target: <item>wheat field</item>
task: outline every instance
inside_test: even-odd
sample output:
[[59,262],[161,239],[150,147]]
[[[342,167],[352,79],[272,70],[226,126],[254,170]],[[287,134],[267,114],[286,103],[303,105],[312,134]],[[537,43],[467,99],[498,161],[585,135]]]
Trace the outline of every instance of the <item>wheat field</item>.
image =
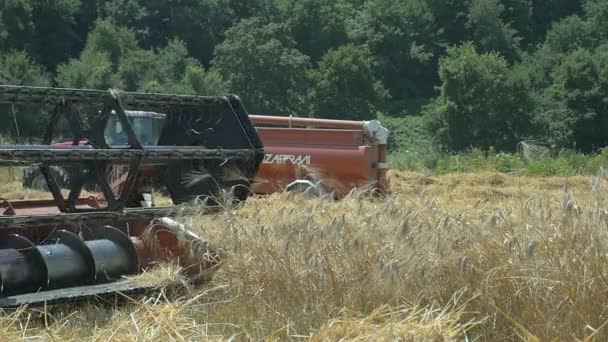
[[[186,286],[180,291],[164,291],[144,297],[135,297],[119,305],[95,302],[44,309],[26,308],[0,316],[0,341],[8,341],[338,341],[546,341],[579,340],[600,341],[608,339],[608,200],[608,179],[601,177],[537,178],[493,174],[456,174],[438,177],[416,173],[393,171],[390,175],[390,193],[387,199],[373,199],[359,192],[339,201],[284,193],[248,200],[243,207],[229,208],[218,214],[179,218],[221,250],[226,260],[211,282],[202,286]],[[176,269],[168,266],[147,277],[154,279],[177,277]]]

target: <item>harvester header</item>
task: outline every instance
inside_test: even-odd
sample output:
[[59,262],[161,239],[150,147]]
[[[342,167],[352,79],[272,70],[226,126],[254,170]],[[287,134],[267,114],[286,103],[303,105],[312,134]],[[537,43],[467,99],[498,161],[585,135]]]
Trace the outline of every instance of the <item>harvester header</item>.
[[[21,111],[39,111],[48,114],[48,124],[40,142],[34,145],[0,145],[0,165],[33,165],[40,168],[53,200],[4,201],[0,218],[0,307],[102,294],[134,288],[132,284],[125,285],[120,277],[137,273],[163,261],[177,261],[192,276],[209,275],[219,263],[216,253],[208,248],[206,243],[187,228],[168,218],[173,212],[174,207],[151,207],[145,198],[162,189],[166,190],[174,205],[184,204],[200,199],[209,206],[217,205],[218,198],[227,195],[239,201],[245,200],[250,194],[249,188],[257,173],[264,156],[263,146],[240,99],[235,96],[208,97],[184,95],[0,85],[0,104],[11,104]],[[126,114],[126,111],[157,111],[165,114],[157,136],[148,136],[135,129]],[[109,140],[105,133],[111,115],[116,115],[124,143],[117,144]],[[70,178],[67,194],[57,182],[52,171],[58,167]],[[85,188],[93,190],[93,195],[81,196]],[[111,178],[120,173],[120,179]]]

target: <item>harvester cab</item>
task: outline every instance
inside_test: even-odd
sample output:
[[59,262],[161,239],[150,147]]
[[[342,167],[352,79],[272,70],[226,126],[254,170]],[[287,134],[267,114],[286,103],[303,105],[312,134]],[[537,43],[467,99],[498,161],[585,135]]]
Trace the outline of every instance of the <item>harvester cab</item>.
[[[166,118],[165,114],[147,111],[124,111],[133,128],[134,132],[143,145],[156,145],[160,137],[163,125]],[[105,135],[107,140],[110,145],[123,145],[128,143],[128,136],[119,119],[115,111],[112,111],[105,130]]]
[[[138,291],[146,286],[124,280],[124,276],[137,274],[164,262],[176,262],[193,280],[208,279],[222,262],[219,256],[203,239],[170,217],[191,209],[195,215],[202,207],[189,205],[199,199],[204,200],[206,210],[212,210],[219,197],[228,194],[241,201],[246,199],[264,156],[263,146],[240,99],[236,96],[212,97],[73,89],[0,85],[0,103],[16,106],[19,110],[40,111],[48,114],[48,125],[39,144],[0,146],[0,166],[33,166],[39,168],[52,199],[28,200],[5,200],[2,204],[0,218],[0,307],[7,307],[70,300],[118,292]],[[146,180],[146,186],[166,188],[173,204],[165,207],[143,207],[138,197],[142,179]],[[58,168],[70,178],[68,189],[62,189],[50,170]],[[117,167],[121,169],[119,185],[114,187],[107,171]],[[83,187],[91,182],[98,193],[83,195]],[[67,136],[58,136],[57,131],[62,122],[67,130]],[[149,113],[163,113],[162,120],[149,120]],[[138,119],[137,113],[142,113],[142,120]]]

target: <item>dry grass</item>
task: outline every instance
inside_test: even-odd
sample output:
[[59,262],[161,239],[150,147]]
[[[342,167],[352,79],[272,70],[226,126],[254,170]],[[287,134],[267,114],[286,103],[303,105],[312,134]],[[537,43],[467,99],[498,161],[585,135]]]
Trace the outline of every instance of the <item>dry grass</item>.
[[181,271],[181,268],[175,263],[168,263],[155,266],[153,269],[136,275],[125,277],[129,282],[140,286],[150,286],[160,288],[165,288],[177,284],[184,284],[186,287],[188,282]]
[[[0,182],[0,198],[10,200],[19,200],[42,199],[52,199],[53,197],[50,191],[48,192],[43,191],[29,188],[23,188],[20,181],[15,181],[4,183]],[[95,193],[90,193],[86,191],[82,191],[81,197],[96,195]],[[63,196],[67,198],[69,194],[69,190],[62,189]]]
[[314,341],[403,340],[460,341],[467,337],[471,340],[608,340],[608,303],[604,299],[608,293],[608,200],[606,179],[584,177],[562,178],[533,178],[486,174],[433,177],[413,173],[395,172],[391,174],[392,193],[387,200],[375,200],[356,194],[338,202],[283,194],[251,199],[241,208],[228,210],[216,215],[185,217],[181,220],[221,247],[227,259],[210,284],[166,297],[137,299],[131,304],[119,308],[91,306],[64,308],[60,314],[49,318],[46,326],[39,321],[28,323],[28,312],[7,314],[0,321],[0,340],[18,340],[19,336],[44,336],[44,340],[52,340],[51,335],[63,341],[171,341],[236,340],[310,340]]
[[53,199],[52,194],[49,192],[40,191],[22,187],[20,182],[15,181],[15,182],[0,183],[0,198],[4,199],[13,200],[41,199]]
[[458,311],[448,311],[441,309],[411,307],[392,308],[384,306],[379,308],[365,317],[338,319],[333,320],[322,328],[320,332],[311,337],[311,342],[332,341],[393,341],[397,340],[420,341],[443,341],[458,340],[462,338],[463,331],[476,325],[478,323],[460,324],[462,312]]

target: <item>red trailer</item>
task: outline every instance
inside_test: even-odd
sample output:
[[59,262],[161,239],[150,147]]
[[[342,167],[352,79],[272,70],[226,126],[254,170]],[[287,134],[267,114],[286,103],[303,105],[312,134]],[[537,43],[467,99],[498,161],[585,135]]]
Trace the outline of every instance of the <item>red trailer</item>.
[[296,187],[307,187],[322,193],[333,193],[338,197],[345,195],[354,189],[369,189],[381,194],[386,190],[387,154],[387,141],[389,133],[377,120],[369,121],[354,121],[304,118],[280,116],[249,115],[264,146],[265,156],[253,186],[253,192],[259,194],[268,194]]

